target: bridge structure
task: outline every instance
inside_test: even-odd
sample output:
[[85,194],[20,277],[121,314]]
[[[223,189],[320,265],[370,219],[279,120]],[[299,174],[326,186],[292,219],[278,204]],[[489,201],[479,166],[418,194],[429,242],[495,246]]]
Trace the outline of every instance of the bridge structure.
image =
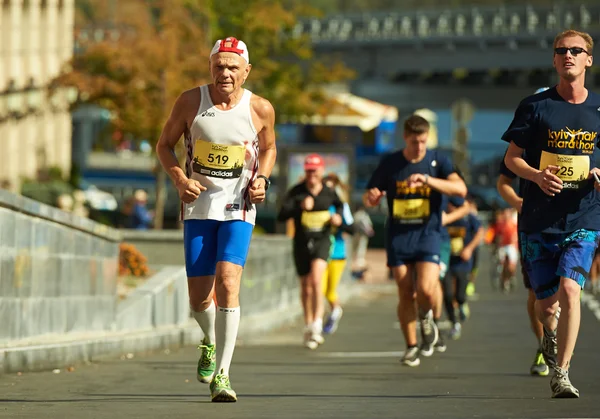
[[596,40],[600,39],[600,3],[584,3],[572,2],[547,6],[481,7],[447,9],[441,8],[434,11],[400,11],[336,15],[299,21],[294,31],[294,36],[308,36],[312,42],[317,55],[338,57],[358,72],[360,78],[379,78],[402,81],[416,74],[433,76],[446,73],[459,80],[475,76],[483,81],[491,82],[495,79],[501,84],[507,73],[529,71],[543,72],[552,69],[552,42],[558,32],[570,28],[589,32]]

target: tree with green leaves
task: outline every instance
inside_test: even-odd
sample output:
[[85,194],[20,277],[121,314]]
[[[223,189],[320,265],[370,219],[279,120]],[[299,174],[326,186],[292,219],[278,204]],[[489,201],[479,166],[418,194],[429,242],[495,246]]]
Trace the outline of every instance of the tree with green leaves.
[[[196,0],[134,0],[122,1],[87,0],[80,2],[76,20],[76,30],[100,28],[108,35],[99,41],[89,41],[81,45],[81,52],[75,55],[69,70],[55,80],[55,86],[74,85],[80,90],[79,102],[93,103],[111,111],[114,128],[139,139],[146,139],[155,145],[162,128],[177,97],[184,91],[194,86],[209,82],[209,51],[216,39],[233,36],[248,43],[253,70],[247,86],[269,100],[274,106],[277,116],[296,116],[315,113],[324,98],[319,86],[353,77],[353,72],[337,62],[326,63],[314,61],[310,41],[307,37],[294,38],[290,35],[296,23],[296,16],[317,13],[302,6],[286,9],[280,0],[250,0],[243,2],[224,0],[216,2]],[[165,191],[163,186],[166,178],[162,170],[157,170],[156,228],[162,228]]]

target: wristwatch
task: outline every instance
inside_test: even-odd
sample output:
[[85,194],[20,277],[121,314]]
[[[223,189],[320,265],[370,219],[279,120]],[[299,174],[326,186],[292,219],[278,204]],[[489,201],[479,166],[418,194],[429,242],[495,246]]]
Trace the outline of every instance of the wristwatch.
[[257,179],[261,178],[265,180],[265,191],[269,189],[271,182],[266,176],[262,175],[259,175],[255,178]]

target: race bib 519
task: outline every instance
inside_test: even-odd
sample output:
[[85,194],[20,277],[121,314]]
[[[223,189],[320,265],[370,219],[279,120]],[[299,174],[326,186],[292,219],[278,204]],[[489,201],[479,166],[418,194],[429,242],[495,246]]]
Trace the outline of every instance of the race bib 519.
[[202,140],[196,140],[194,150],[193,171],[206,176],[221,178],[229,178],[231,179],[240,177],[244,166],[246,148],[242,145],[225,145],[217,144]]

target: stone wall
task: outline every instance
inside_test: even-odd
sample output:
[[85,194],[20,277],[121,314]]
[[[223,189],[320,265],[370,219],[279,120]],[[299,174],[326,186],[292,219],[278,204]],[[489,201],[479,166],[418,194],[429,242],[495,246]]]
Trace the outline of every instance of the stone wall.
[[116,305],[116,291],[120,234],[115,230],[0,189],[0,319],[0,344],[10,341],[30,340],[43,335],[112,330],[114,322]]

